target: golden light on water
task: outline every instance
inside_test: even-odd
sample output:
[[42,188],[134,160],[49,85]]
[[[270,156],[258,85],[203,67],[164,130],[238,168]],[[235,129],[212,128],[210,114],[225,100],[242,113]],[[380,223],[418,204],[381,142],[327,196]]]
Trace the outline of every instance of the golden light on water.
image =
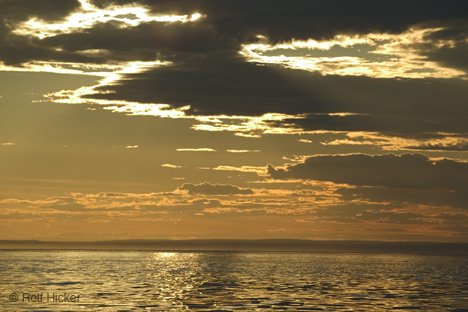
[[159,260],[159,259],[170,260],[174,258],[177,259],[180,255],[180,253],[174,252],[155,252],[157,253],[153,253],[153,258]]

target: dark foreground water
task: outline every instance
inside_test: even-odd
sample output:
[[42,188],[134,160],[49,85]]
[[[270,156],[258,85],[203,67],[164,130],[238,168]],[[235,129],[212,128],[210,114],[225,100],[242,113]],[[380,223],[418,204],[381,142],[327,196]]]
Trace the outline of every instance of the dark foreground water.
[[81,251],[0,251],[0,311],[257,311],[407,311],[468,311],[468,258],[461,256],[430,256],[383,254],[330,254],[296,253],[181,252]]

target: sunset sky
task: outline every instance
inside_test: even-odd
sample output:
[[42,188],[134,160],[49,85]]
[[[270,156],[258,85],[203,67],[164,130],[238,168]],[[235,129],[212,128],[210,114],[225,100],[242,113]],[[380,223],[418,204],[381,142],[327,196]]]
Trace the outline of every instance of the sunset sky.
[[427,241],[468,241],[468,0],[350,0],[121,0],[0,0],[0,239],[81,240],[231,238],[277,238]]

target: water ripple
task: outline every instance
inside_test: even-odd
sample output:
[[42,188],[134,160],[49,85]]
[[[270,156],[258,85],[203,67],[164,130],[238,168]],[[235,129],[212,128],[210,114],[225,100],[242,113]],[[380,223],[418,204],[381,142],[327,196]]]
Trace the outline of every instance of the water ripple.
[[[428,256],[406,255],[350,254],[197,252],[188,253],[82,251],[5,251],[0,254],[0,288],[2,295],[0,302],[3,311],[229,311],[411,311],[415,310],[432,311],[468,312],[468,258],[461,256]],[[80,295],[80,302],[23,302],[23,293],[61,294],[66,293]],[[9,297],[13,292],[19,295],[18,302],[10,302]]]

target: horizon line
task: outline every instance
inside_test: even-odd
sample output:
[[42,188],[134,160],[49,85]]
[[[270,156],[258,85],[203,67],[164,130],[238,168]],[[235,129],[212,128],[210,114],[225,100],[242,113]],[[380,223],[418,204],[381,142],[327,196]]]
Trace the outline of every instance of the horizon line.
[[0,250],[116,250],[164,251],[260,251],[281,251],[314,252],[359,253],[400,253],[423,254],[457,254],[468,255],[468,242],[444,242],[422,241],[389,241],[367,240],[326,240],[292,239],[185,239],[181,240],[167,239],[139,239],[84,241],[56,241],[34,240],[0,240]]
[[83,240],[64,240],[42,239],[0,239],[0,243],[5,242],[30,242],[53,243],[89,243],[112,242],[186,242],[209,241],[224,241],[228,242],[243,241],[251,242],[260,241],[286,241],[309,242],[348,242],[371,243],[402,243],[417,244],[422,243],[445,244],[468,244],[468,241],[449,241],[427,240],[399,240],[359,239],[318,239],[296,238],[140,238],[131,238],[127,239],[117,239]]

